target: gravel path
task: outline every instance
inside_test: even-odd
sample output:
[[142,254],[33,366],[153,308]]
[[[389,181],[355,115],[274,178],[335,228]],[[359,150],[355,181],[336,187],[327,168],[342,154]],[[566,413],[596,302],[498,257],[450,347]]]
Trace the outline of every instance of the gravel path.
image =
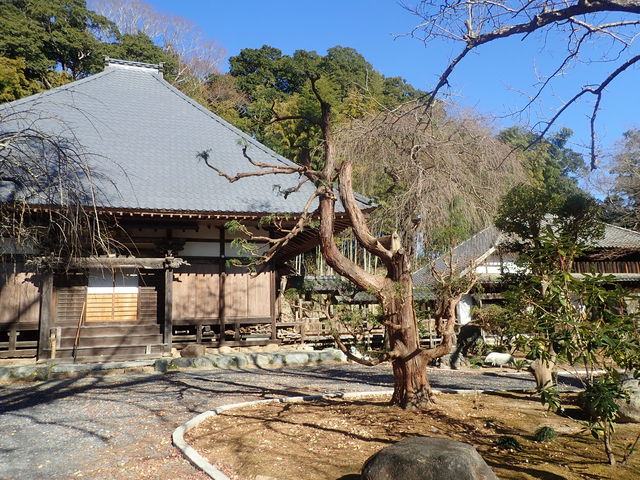
[[[197,414],[224,404],[253,399],[336,392],[373,390],[393,388],[389,366],[372,368],[346,364],[276,370],[188,370],[163,374],[141,373],[97,376],[14,385],[0,388],[0,479],[20,480],[25,479],[183,479],[204,480],[208,478],[189,464],[171,445],[171,434],[174,429]],[[434,388],[521,389],[534,388],[530,375],[433,371],[429,375]]]

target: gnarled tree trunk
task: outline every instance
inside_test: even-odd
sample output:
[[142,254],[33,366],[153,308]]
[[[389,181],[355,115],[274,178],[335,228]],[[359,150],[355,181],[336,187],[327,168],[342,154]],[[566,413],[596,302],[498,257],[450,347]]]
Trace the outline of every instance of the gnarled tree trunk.
[[536,387],[538,391],[542,390],[545,388],[552,387],[555,383],[554,375],[555,373],[557,356],[552,347],[550,346],[548,350],[549,357],[544,359],[540,358],[534,360],[529,367],[536,381]]
[[405,409],[418,409],[429,405],[432,401],[431,389],[427,377],[428,358],[420,347],[419,332],[413,302],[413,283],[406,259],[404,254],[399,253],[394,256],[393,268],[389,271],[385,280],[385,287],[379,297],[381,303],[389,341],[390,350],[398,355],[392,361],[394,380],[394,391],[391,402]]
[[[431,360],[451,352],[455,335],[455,308],[461,295],[448,296],[440,306],[437,318],[437,330],[443,342],[435,348],[424,350],[420,348],[419,333],[413,301],[413,284],[410,266],[405,252],[396,234],[388,244],[384,245],[370,233],[361,210],[357,207],[351,185],[351,165],[345,162],[339,170],[340,200],[350,218],[354,233],[364,247],[383,261],[388,272],[385,277],[370,274],[343,255],[336,246],[333,236],[333,230],[336,199],[334,189],[326,188],[320,195],[320,235],[322,252],[327,262],[339,274],[349,279],[363,290],[371,292],[378,298],[383,312],[383,322],[389,341],[389,351],[380,357],[380,361],[389,360],[393,363],[394,389],[392,403],[406,409],[417,409],[429,406],[434,401],[427,376],[427,366]],[[330,155],[331,149],[329,144],[325,146]]]
[[[383,323],[386,330],[390,349],[379,359],[392,361],[394,377],[394,393],[391,402],[403,408],[413,409],[428,406],[432,400],[426,369],[428,358],[420,348],[418,327],[413,302],[413,284],[409,264],[397,238],[393,239],[388,246],[384,246],[369,231],[361,210],[357,207],[351,186],[351,165],[345,162],[340,169],[340,199],[350,218],[354,233],[362,245],[383,261],[387,269],[386,277],[370,274],[342,254],[337,247],[333,235],[336,196],[332,188],[326,188],[320,195],[319,211],[320,215],[320,235],[322,252],[328,264],[339,274],[349,279],[360,288],[370,292],[378,298],[383,312]],[[331,147],[330,143],[324,146],[331,155]]]

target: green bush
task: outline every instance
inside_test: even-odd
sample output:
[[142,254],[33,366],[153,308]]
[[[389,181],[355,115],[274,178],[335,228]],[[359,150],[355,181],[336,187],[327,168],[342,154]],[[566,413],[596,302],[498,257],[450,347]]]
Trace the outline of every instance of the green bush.
[[556,439],[558,435],[554,429],[550,427],[544,426],[537,429],[534,435],[535,442],[544,443]]
[[469,362],[471,368],[480,368],[482,367],[484,362],[483,358],[479,357],[474,357],[470,359]]
[[519,441],[515,437],[509,436],[500,436],[496,441],[496,446],[503,450],[509,450],[522,451],[522,447]]
[[529,362],[523,359],[514,359],[513,364],[514,368],[519,372],[525,369],[529,366]]

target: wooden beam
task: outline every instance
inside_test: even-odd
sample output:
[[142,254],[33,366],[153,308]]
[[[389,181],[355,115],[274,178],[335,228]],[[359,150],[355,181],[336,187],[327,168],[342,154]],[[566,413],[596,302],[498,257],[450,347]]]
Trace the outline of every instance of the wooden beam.
[[[163,269],[167,264],[167,258],[146,258],[124,257],[91,257],[87,258],[81,258],[72,262],[71,266],[79,268],[131,268],[154,269]],[[185,263],[182,259],[176,258],[171,258],[171,268],[176,268]]]
[[165,349],[166,353],[171,354],[172,346],[172,342],[173,314],[172,310],[173,292],[173,270],[168,266],[165,270],[164,306],[164,343],[166,344]]
[[39,339],[37,353],[37,359],[40,361],[50,358],[50,349],[49,345],[50,337],[50,329],[53,325],[53,277],[53,273],[44,273],[41,288],[41,305],[40,312],[39,335]]
[[219,320],[219,345],[222,346],[225,344],[225,331],[226,309],[225,294],[226,272],[225,241],[226,241],[225,230],[225,226],[219,227],[220,233],[220,265],[219,290],[218,294],[219,302],[219,310],[218,314]]

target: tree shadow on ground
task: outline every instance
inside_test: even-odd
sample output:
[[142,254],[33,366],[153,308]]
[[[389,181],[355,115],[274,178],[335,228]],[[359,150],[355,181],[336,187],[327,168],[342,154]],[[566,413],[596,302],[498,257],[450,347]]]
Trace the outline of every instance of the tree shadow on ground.
[[550,472],[533,468],[526,468],[521,466],[517,466],[505,464],[500,463],[485,459],[486,463],[493,469],[498,467],[503,469],[507,469],[516,472],[520,472],[525,473],[529,475],[533,478],[540,480],[568,480],[568,477],[560,475]]

